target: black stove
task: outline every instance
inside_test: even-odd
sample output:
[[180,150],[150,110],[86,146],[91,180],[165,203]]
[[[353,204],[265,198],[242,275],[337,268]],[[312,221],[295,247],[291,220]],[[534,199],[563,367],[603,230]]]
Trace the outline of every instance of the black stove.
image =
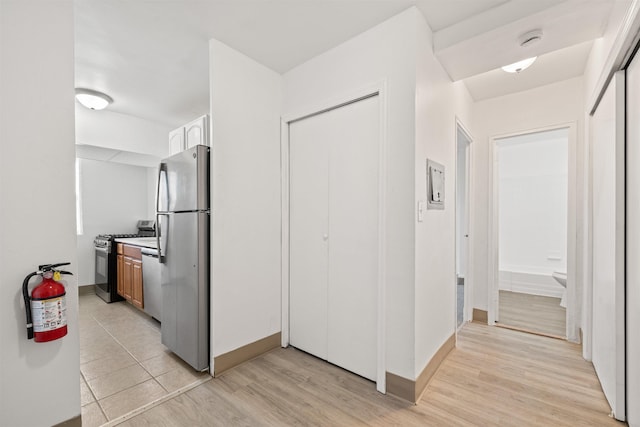
[[146,237],[146,235],[138,233],[139,234],[119,234],[112,233],[108,234],[101,234],[95,237],[94,242],[94,247],[99,248],[109,248],[114,240],[120,238],[129,238],[142,237]]
[[127,238],[144,237],[143,235],[139,233],[135,234],[123,234],[110,233],[106,234],[102,234],[97,236],[97,238],[110,239],[123,238]]
[[155,236],[155,221],[149,220],[140,220],[138,223],[138,233],[133,234],[129,233],[117,233],[101,234],[95,237],[94,241],[95,257],[95,285],[96,294],[108,303],[124,300],[121,296],[117,294],[117,253],[114,243],[115,239],[124,238],[149,237]]

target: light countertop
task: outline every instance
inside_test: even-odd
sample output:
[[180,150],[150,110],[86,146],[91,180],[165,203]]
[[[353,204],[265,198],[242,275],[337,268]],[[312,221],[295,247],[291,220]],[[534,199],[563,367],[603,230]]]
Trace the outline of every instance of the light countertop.
[[157,249],[157,244],[156,237],[135,237],[133,238],[116,238],[115,241],[120,243],[124,243],[124,244],[137,246],[149,248]]

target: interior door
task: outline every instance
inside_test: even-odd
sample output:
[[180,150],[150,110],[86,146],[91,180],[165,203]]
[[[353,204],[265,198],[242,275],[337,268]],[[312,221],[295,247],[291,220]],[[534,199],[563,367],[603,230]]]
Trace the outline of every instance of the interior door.
[[322,114],[290,125],[290,282],[290,343],[294,346],[323,359],[327,360],[327,291],[328,269],[328,147],[326,130],[331,127],[330,115]]
[[376,380],[378,252],[378,222],[379,100],[377,96],[331,111],[329,178],[329,216],[328,329],[328,361],[372,380]]
[[[640,102],[640,60],[637,53],[627,70],[626,122],[627,126],[626,161],[627,184],[626,239],[627,248],[626,281],[626,356],[628,361],[626,369],[627,402],[640,402],[640,364],[636,362],[640,359],[640,264],[638,260],[640,256],[640,167]],[[626,410],[628,426],[640,426],[640,404],[628,404]]]
[[625,392],[624,295],[625,289],[624,252],[624,140],[618,121],[624,118],[624,106],[620,104],[624,99],[620,92],[624,87],[624,83],[619,72],[609,85],[592,119],[591,157],[592,183],[592,240],[593,298],[592,361],[605,395],[613,411],[615,418],[622,421],[625,419]]
[[469,211],[468,195],[469,181],[469,152],[471,142],[458,124],[456,130],[457,157],[456,172],[456,288],[456,327],[460,327],[464,320],[468,320],[466,305],[469,281],[465,271],[467,271]]
[[292,345],[372,380],[376,381],[377,341],[378,227],[379,161],[379,98],[374,96],[290,124],[290,341]]

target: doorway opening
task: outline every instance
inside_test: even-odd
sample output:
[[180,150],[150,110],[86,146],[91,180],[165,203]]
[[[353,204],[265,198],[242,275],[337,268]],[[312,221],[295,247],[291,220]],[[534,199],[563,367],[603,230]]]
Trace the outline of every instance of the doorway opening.
[[464,322],[470,320],[468,307],[470,307],[469,277],[467,273],[469,264],[469,204],[470,151],[472,139],[458,120],[456,126],[456,208],[456,324],[456,328],[460,327]]
[[569,158],[569,128],[562,128],[495,139],[495,195],[498,210],[494,213],[497,226],[498,259],[496,325],[559,338],[566,339],[568,206]]

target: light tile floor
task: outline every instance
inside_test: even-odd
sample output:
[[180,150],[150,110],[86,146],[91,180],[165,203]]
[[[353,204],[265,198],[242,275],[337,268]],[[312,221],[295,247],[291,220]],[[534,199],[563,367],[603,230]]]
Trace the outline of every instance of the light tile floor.
[[167,349],[161,342],[159,323],[128,303],[122,302],[107,304],[94,294],[80,296],[80,357],[82,418],[83,426],[98,426],[134,410],[168,394],[208,376],[208,374],[197,372]]

